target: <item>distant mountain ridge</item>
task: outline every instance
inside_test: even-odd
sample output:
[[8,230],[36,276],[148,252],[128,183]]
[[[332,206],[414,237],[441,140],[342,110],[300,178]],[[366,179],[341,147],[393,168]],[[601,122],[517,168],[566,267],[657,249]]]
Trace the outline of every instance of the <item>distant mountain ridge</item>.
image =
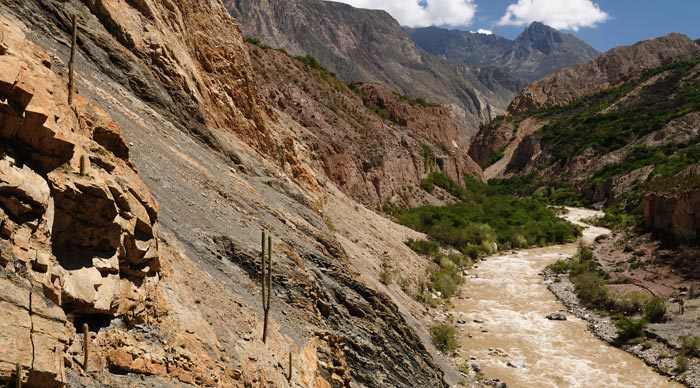
[[412,40],[420,47],[428,52],[451,61],[481,68],[488,67],[496,67],[529,81],[537,80],[550,73],[566,67],[596,58],[601,54],[588,44],[572,35],[560,32],[539,22],[534,22],[513,41],[494,34],[487,34],[456,30],[449,30],[436,27],[414,28],[405,28]]
[[578,99],[625,82],[647,70],[675,62],[695,58],[700,54],[700,45],[683,34],[672,33],[662,37],[644,40],[630,46],[621,46],[610,50],[594,60],[565,68],[529,85],[519,93],[508,108],[509,113],[518,114],[533,110],[568,104]]
[[378,82],[409,96],[440,103],[451,107],[463,136],[468,137],[477,132],[479,124],[503,112],[514,96],[526,84],[507,73],[496,68],[476,69],[435,57],[416,46],[396,20],[384,11],[357,9],[346,4],[316,0],[262,0],[253,2],[240,0],[225,0],[225,6],[240,23],[245,35],[255,37],[274,48],[283,48],[292,55],[313,55],[327,68],[346,81]]

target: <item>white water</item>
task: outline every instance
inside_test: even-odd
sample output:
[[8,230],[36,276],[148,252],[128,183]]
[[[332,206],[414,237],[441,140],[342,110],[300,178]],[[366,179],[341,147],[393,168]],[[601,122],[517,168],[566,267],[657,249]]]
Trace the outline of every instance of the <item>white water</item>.
[[[511,254],[489,257],[469,273],[479,277],[466,279],[460,293],[468,299],[455,299],[453,311],[456,319],[466,321],[458,332],[461,356],[467,360],[473,355],[486,377],[499,379],[507,383],[509,387],[557,388],[564,387],[647,387],[660,388],[681,386],[656,373],[640,360],[598,339],[587,330],[587,323],[566,312],[568,321],[549,321],[544,316],[557,311],[566,311],[564,307],[547,288],[540,273],[549,264],[560,258],[568,257],[576,253],[576,244],[524,250]],[[572,208],[566,217],[575,223],[583,218],[595,216],[597,212]],[[592,241],[597,235],[609,232],[601,228],[589,228],[584,231],[584,240]],[[514,368],[507,365],[508,361],[523,362],[524,368]],[[484,321],[477,324],[474,320]]]

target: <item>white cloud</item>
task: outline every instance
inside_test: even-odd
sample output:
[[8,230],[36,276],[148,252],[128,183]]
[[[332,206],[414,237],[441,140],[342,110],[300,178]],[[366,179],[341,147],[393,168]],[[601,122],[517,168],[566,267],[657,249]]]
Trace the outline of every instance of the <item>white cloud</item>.
[[386,11],[399,21],[401,25],[412,27],[422,27],[434,25],[459,26],[470,25],[473,19],[476,11],[476,5],[473,0],[361,0],[334,0],[352,5],[357,8],[376,9],[380,9]]
[[477,32],[478,33],[480,34],[491,35],[493,34],[493,31],[485,29],[478,29]]
[[498,23],[498,25],[509,25],[520,26],[527,25],[535,21],[539,21],[556,29],[577,31],[583,27],[592,27],[609,19],[609,15],[600,9],[598,5],[591,0],[518,0],[517,2],[508,6],[505,14]]

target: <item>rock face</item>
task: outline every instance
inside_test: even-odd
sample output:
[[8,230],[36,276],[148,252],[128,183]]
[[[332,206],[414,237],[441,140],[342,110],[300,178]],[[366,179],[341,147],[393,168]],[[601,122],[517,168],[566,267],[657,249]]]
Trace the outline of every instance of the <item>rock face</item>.
[[410,37],[417,45],[431,54],[473,67],[497,67],[528,81],[534,81],[548,74],[566,67],[594,59],[600,55],[598,51],[572,35],[560,32],[539,22],[534,22],[513,41],[493,34],[474,33],[466,31],[444,29],[436,27],[414,28],[406,29]]
[[674,62],[694,58],[700,55],[700,46],[685,35],[673,33],[663,37],[642,41],[630,46],[625,46],[612,49],[594,60],[563,69],[529,85],[516,96],[508,108],[509,114],[520,114],[533,110],[569,104],[578,99],[615,86],[643,73],[644,71]]
[[690,237],[695,236],[700,236],[700,197],[700,190],[694,189],[692,190],[683,190],[672,192],[654,192],[646,194],[643,198],[642,203],[644,218],[646,226],[649,229],[668,234],[673,233]]
[[74,106],[68,106],[65,79],[54,74],[52,60],[43,50],[28,42],[18,25],[3,17],[0,21],[1,52],[0,59],[0,136],[2,148],[0,163],[0,272],[0,318],[0,381],[9,381],[17,361],[27,371],[23,378],[27,386],[58,387],[65,385],[64,358],[72,340],[70,336],[75,319],[87,320],[95,314],[112,317],[143,309],[146,296],[156,286],[160,269],[156,225],[159,206],[127,161],[128,150],[118,127],[105,112],[80,96],[75,96]]
[[[417,185],[432,170],[444,172],[457,181],[463,180],[463,173],[479,176],[480,170],[466,153],[468,146],[459,133],[449,109],[409,99],[378,84],[354,84],[354,91],[336,78],[325,78],[321,72],[310,72],[306,65],[278,51],[250,45],[252,64],[258,71],[259,93],[268,106],[277,108],[303,126],[306,133],[304,141],[320,164],[316,167],[318,174],[325,174],[348,195],[360,202],[374,206],[388,202],[406,204],[416,200],[406,188]],[[423,143],[434,153],[430,160],[426,159]],[[286,167],[294,174],[297,167],[292,163],[286,163]],[[289,137],[287,142],[291,151],[296,146]],[[290,78],[297,82],[289,83]]]
[[266,44],[276,48],[283,48],[292,55],[312,55],[318,58],[322,64],[346,81],[357,81],[383,84],[406,95],[453,106],[463,136],[468,137],[476,133],[479,124],[501,113],[514,94],[524,85],[506,73],[495,69],[474,69],[455,63],[450,63],[429,54],[417,47],[398,23],[385,12],[357,9],[345,4],[318,0],[267,0],[254,2],[231,0],[225,2],[227,8],[242,25],[245,35],[259,38]]
[[[17,266],[12,253],[50,224],[52,233],[42,234],[46,255],[29,253],[33,270],[57,284],[29,283],[19,295],[38,290],[61,309],[63,316],[44,315],[64,326],[67,340],[56,334],[47,357],[66,370],[46,369],[54,384],[79,387],[156,386],[249,387],[254,386],[357,387],[445,387],[457,383],[459,374],[439,357],[423,325],[429,325],[423,308],[401,290],[382,286],[374,265],[391,246],[401,247],[418,274],[430,264],[405,247],[402,233],[386,233],[398,227],[342,194],[324,170],[325,145],[344,133],[316,129],[316,111],[303,107],[315,92],[283,87],[295,79],[283,78],[274,88],[264,77],[273,73],[255,72],[238,26],[219,2],[180,1],[11,1],[3,2],[2,13],[22,22],[40,46],[50,53],[48,62],[57,73],[66,73],[67,40],[71,14],[78,14],[80,28],[76,106],[49,113],[61,130],[56,136],[74,145],[69,160],[46,174],[37,173],[43,164],[15,163],[2,178],[12,188],[26,165],[46,185],[22,184],[24,194],[8,194],[2,205],[7,211],[2,230],[12,227],[14,214],[28,219],[10,239],[0,239],[1,255],[7,273]],[[379,101],[394,104],[396,122],[379,137],[369,133],[392,121],[378,119],[375,113],[367,114],[366,145],[359,134],[352,134],[352,148],[374,156],[374,139],[399,139],[401,133],[415,149],[424,141],[434,146],[436,157],[453,158],[451,148],[441,151],[438,143],[451,139],[456,128],[435,116],[445,113],[442,107],[404,107],[392,92],[382,91],[366,105],[358,95],[349,93],[357,107],[367,110]],[[259,288],[259,249],[261,228],[273,235],[273,301],[267,343],[261,342],[262,318]],[[358,217],[352,226],[377,239],[371,244],[343,233],[340,225],[349,212]],[[388,159],[392,168],[347,168],[369,177],[405,170],[409,162]],[[393,176],[386,176],[374,198],[374,182],[364,183],[369,204],[391,192]],[[337,233],[325,207],[331,200],[342,209]],[[87,374],[83,373],[83,323],[89,323]],[[284,69],[289,58],[279,53],[262,58]],[[131,168],[132,162],[162,207],[160,211]],[[290,75],[317,77],[316,70],[297,65]],[[53,88],[56,101],[65,101],[65,80]],[[0,364],[7,372],[20,357],[13,354]],[[290,352],[294,360],[291,382],[285,375]],[[81,155],[86,155],[89,166],[85,175],[79,173]],[[109,115],[102,115],[81,97],[97,102]],[[430,113],[437,123],[421,121],[420,109]],[[332,101],[335,88],[317,90]],[[159,242],[156,262],[151,240]],[[351,160],[372,161],[364,153]],[[324,137],[316,150],[313,136]],[[38,314],[25,312],[38,323]],[[417,134],[409,139],[409,125]]]

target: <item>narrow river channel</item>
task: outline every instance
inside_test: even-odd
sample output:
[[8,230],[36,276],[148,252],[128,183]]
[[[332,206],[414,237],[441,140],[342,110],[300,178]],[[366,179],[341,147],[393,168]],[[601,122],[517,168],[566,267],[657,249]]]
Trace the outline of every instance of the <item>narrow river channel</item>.
[[[462,299],[455,299],[452,312],[456,319],[466,322],[458,326],[459,354],[467,360],[474,356],[486,378],[496,378],[513,388],[530,387],[587,387],[648,387],[661,388],[682,386],[656,373],[639,359],[600,340],[587,330],[587,322],[567,313],[567,321],[551,321],[545,318],[549,313],[566,310],[547,288],[540,273],[548,264],[576,253],[576,243],[543,248],[531,249],[490,257],[478,264],[478,268],[472,269],[461,290]],[[573,222],[597,215],[593,210],[571,209],[565,217]],[[584,239],[591,241],[598,235],[608,233],[606,229],[589,227],[584,232]]]

